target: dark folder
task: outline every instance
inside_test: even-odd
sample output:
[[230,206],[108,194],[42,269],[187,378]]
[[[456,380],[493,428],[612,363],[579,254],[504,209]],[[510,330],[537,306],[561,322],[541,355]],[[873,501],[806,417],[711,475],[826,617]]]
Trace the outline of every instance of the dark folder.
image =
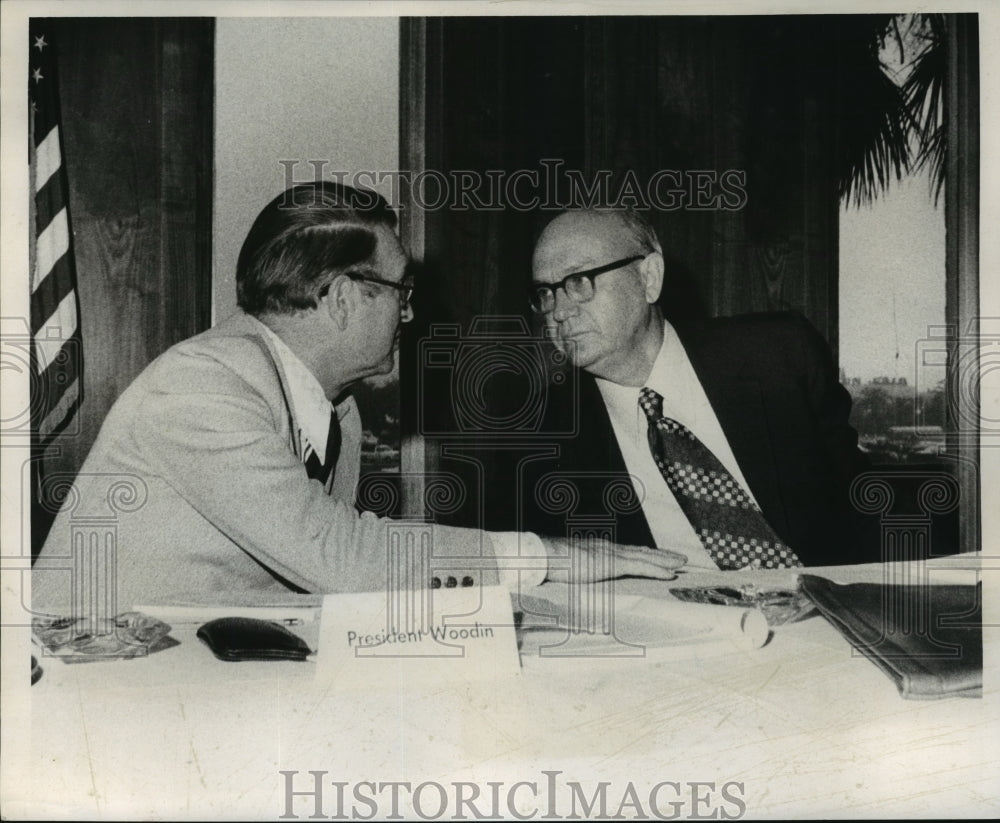
[[870,659],[893,679],[904,698],[933,699],[952,696],[981,697],[983,676],[981,585],[947,585],[837,584],[819,576],[800,575],[800,588],[829,622],[836,627],[859,652]]

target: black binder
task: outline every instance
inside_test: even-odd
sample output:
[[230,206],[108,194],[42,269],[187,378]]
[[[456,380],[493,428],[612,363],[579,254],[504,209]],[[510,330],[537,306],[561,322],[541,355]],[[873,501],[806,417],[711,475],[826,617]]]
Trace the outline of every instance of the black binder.
[[981,697],[983,678],[982,623],[982,585],[949,585],[837,584],[819,576],[801,575],[799,579],[801,589],[823,615],[861,653],[870,659],[895,681],[902,697],[916,699],[934,699],[954,696]]

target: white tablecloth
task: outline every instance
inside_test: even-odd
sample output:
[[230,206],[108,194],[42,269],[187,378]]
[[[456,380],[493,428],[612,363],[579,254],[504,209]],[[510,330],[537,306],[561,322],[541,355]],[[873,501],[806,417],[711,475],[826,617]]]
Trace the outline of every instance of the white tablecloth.
[[[366,816],[372,808],[351,798],[360,782],[435,781],[452,794],[439,820],[455,815],[453,782],[474,782],[483,792],[475,808],[489,811],[489,782],[499,783],[500,815],[511,818],[507,792],[519,782],[535,783],[513,793],[513,812],[571,814],[573,781],[590,797],[604,780],[609,816],[633,796],[650,816],[649,792],[664,781],[681,787],[680,819],[692,814],[690,783],[713,784],[696,791],[733,816],[741,809],[719,795],[723,784],[742,799],[747,817],[1000,816],[1000,701],[992,664],[997,658],[996,629],[984,631],[987,665],[984,699],[903,700],[887,676],[852,649],[820,616],[780,627],[762,649],[678,663],[647,658],[604,660],[525,659],[521,675],[483,684],[414,689],[404,681],[349,695],[312,681],[312,663],[221,663],[195,638],[195,623],[174,626],[178,647],[139,660],[73,665],[43,658],[44,676],[27,694],[16,732],[24,743],[14,797],[8,791],[6,815],[63,818],[276,818],[286,812],[286,770],[296,791],[313,787],[311,771],[324,772],[323,815],[337,813],[335,782],[346,783],[343,811]],[[842,582],[896,580],[915,573],[939,582],[976,579],[967,558],[923,568],[845,567],[817,571]],[[633,580],[616,582],[616,591],[666,597],[664,583]],[[734,574],[690,573],[671,585],[734,584]],[[795,572],[758,572],[737,579],[791,585]],[[292,797],[290,809],[303,819],[315,812],[315,796]],[[659,791],[659,812],[668,816],[678,795],[670,784]],[[422,811],[432,819],[440,797],[433,787],[424,792]],[[400,792],[400,815],[413,819],[409,790]],[[378,818],[391,814],[388,789],[378,796]],[[625,804],[622,819],[636,817],[636,806]]]

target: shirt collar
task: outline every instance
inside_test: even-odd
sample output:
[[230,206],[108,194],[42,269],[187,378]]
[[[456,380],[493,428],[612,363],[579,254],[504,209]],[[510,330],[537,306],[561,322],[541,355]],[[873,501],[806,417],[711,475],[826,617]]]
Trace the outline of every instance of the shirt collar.
[[302,361],[267,324],[261,323],[274,348],[285,375],[293,409],[293,415],[298,426],[321,460],[326,453],[327,440],[329,431],[331,410],[335,409],[326,396],[317,378]]
[[[669,398],[672,388],[678,384],[679,373],[683,366],[685,355],[681,342],[673,326],[665,320],[663,326],[663,340],[645,384],[665,398]],[[625,386],[603,378],[594,378],[609,409],[632,413],[637,408],[639,393],[642,387]]]
[[665,319],[663,333],[663,342],[647,380],[646,385],[665,398],[669,398],[671,394],[681,382],[683,365],[686,361],[686,354],[679,338],[673,326]]

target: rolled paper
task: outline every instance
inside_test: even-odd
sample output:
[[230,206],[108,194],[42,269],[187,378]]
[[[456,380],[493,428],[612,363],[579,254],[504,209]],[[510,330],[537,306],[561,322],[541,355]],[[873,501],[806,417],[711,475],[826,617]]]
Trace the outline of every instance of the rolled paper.
[[537,597],[521,597],[521,604],[525,611],[521,622],[522,638],[522,653],[532,654],[537,647],[541,656],[568,656],[571,648],[582,654],[640,656],[663,658],[697,656],[735,651],[750,651],[763,647],[770,633],[767,621],[760,609],[690,603],[632,595],[619,595],[603,601],[598,598],[572,598],[574,607]]
[[753,609],[746,609],[741,620],[741,627],[743,631],[743,635],[747,640],[751,649],[761,648],[767,641],[770,631],[768,622],[761,610]]
[[686,603],[635,596],[614,598],[617,634],[628,638],[634,632],[639,641],[654,645],[692,642],[726,640],[741,649],[750,650],[760,648],[766,643],[769,633],[768,623],[763,613],[758,609],[706,604]]

